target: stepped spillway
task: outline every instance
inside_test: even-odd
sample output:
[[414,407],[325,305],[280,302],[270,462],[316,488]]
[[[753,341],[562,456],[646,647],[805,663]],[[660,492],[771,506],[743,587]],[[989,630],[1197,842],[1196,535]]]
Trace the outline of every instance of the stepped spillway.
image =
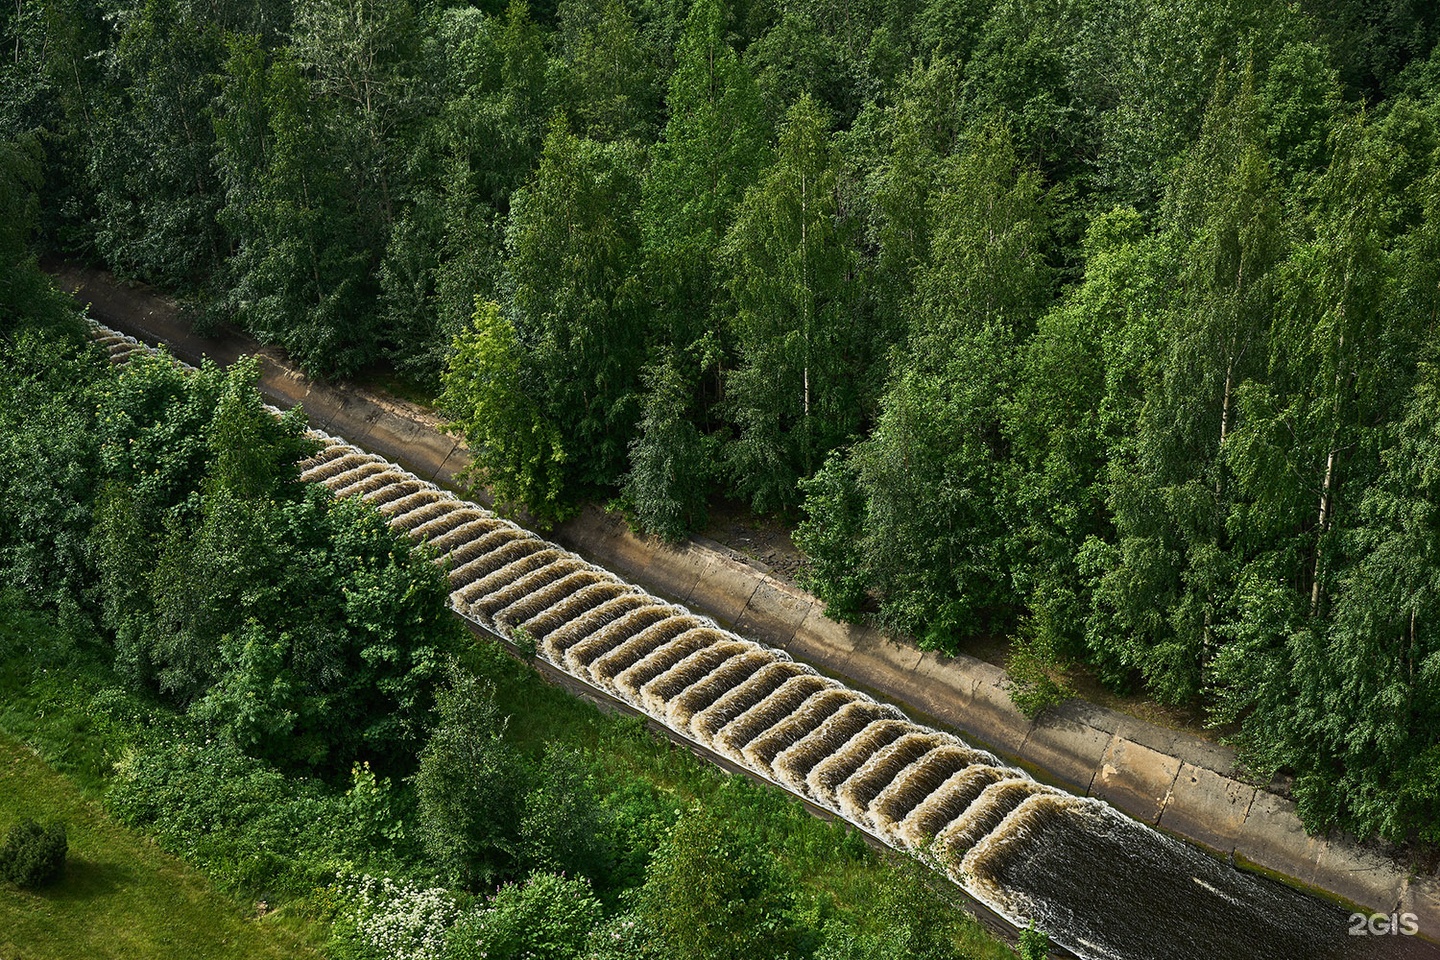
[[[1332,939],[1308,940],[1294,928],[1336,922],[1334,908],[1231,868],[1119,814],[1102,801],[1064,793],[970,745],[795,661],[785,653],[729,631],[707,618],[647,594],[607,570],[337,437],[311,430],[321,450],[301,464],[301,480],[323,485],[338,497],[358,497],[373,505],[391,526],[424,547],[447,574],[454,611],[544,659],[573,678],[639,709],[677,734],[852,823],[894,847],[918,851],[973,896],[1022,928],[1033,920],[1076,955],[1101,959],[1176,956],[1154,932],[1168,923],[1180,929],[1212,911],[1202,931],[1182,934],[1181,943],[1205,943],[1204,932],[1287,914],[1284,929],[1251,938],[1253,948],[1213,956],[1400,956],[1404,953],[1329,950]],[[1092,888],[1082,877],[1086,868],[1103,873],[1111,901],[1076,910],[1058,876],[1083,871],[1071,887]],[[96,336],[117,364],[151,348],[97,324]],[[1158,888],[1172,899],[1148,905],[1145,919],[1116,923],[1107,915]],[[1163,880],[1129,875],[1128,843]],[[1172,881],[1177,871],[1195,882]]]

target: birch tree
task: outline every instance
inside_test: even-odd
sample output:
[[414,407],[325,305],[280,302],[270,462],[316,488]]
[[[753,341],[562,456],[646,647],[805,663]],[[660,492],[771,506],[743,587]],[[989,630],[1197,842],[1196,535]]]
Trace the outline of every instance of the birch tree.
[[1223,452],[1237,422],[1237,391],[1247,379],[1265,375],[1274,308],[1273,273],[1284,252],[1280,205],[1273,188],[1248,69],[1236,79],[1222,74],[1212,98],[1203,133],[1172,181],[1166,202],[1164,252],[1177,266],[1173,296],[1165,312],[1161,353],[1137,415],[1133,442],[1111,459],[1111,504],[1115,517],[1118,554],[1100,589],[1099,603],[1115,615],[1107,643],[1165,699],[1185,700],[1200,692],[1205,664],[1220,642],[1214,630],[1233,581],[1235,560],[1225,523],[1235,491]]
[[738,433],[727,457],[737,492],[762,513],[791,506],[799,499],[797,481],[819,467],[825,454],[860,425],[855,387],[859,333],[845,282],[854,262],[837,196],[839,156],[828,134],[826,114],[815,100],[805,95],[791,108],[781,129],[775,163],[747,193],[725,242],[724,256],[736,312],[732,326],[740,364],[727,377],[728,402]]

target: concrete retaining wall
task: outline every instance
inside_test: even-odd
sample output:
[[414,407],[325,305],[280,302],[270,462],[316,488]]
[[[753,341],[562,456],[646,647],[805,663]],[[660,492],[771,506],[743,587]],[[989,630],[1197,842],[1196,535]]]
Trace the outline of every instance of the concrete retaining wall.
[[[779,647],[825,671],[901,705],[1019,762],[1038,776],[1082,794],[1103,798],[1133,817],[1190,840],[1219,855],[1334,895],[1370,911],[1416,913],[1423,936],[1440,941],[1440,877],[1416,876],[1384,851],[1343,837],[1308,837],[1288,799],[1237,778],[1233,750],[1079,700],[1066,703],[1032,723],[1010,702],[1003,669],[967,656],[948,657],[893,641],[873,629],[831,622],[815,598],[773,577],[762,566],[721,545],[701,539],[673,547],[635,536],[620,518],[591,507],[552,533],[560,544],[649,589],[709,615],[734,630]],[[413,404],[313,381],[295,372],[278,352],[229,329],[210,339],[193,336],[170,303],[149,290],[122,285],[100,271],[64,265],[55,274],[103,322],[153,343],[167,343],[179,358],[197,364],[204,355],[225,366],[244,352],[262,356],[262,392],[279,407],[302,405],[315,426],[343,436],[435,482],[452,486],[468,458],[464,446],[441,432],[435,415]]]

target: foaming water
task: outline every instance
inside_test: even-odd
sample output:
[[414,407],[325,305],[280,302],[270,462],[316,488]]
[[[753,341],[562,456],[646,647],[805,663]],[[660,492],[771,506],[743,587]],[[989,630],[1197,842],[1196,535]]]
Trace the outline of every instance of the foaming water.
[[773,665],[773,661],[759,650],[752,650],[725,661],[713,671],[700,679],[670,700],[665,706],[664,719],[667,725],[673,729],[688,734],[696,714],[710,707],[722,696],[752,678],[762,670]]
[[903,734],[892,743],[877,751],[836,789],[836,797],[841,812],[849,819],[868,824],[871,806],[878,796],[908,768],[928,752],[940,746],[955,743],[954,739],[944,734],[918,731]]
[[582,561],[566,555],[562,555],[519,576],[506,585],[486,594],[471,604],[470,613],[480,619],[488,626],[493,626],[494,618],[497,613],[571,575],[583,571],[585,567]]
[[494,618],[496,628],[508,634],[513,634],[516,628],[555,604],[578,592],[581,588],[603,582],[605,578],[599,572],[582,565],[579,569],[538,588],[495,613]]
[[897,774],[873,799],[866,814],[868,821],[886,836],[894,834],[902,821],[923,801],[934,794],[951,776],[973,766],[995,764],[995,758],[989,754],[956,744],[942,744],[931,749]]
[[814,672],[808,668],[792,662],[772,662],[756,671],[749,679],[723,692],[706,708],[695,713],[689,724],[691,733],[707,746],[713,743],[717,734],[726,726],[769,696],[791,679]]
[[611,687],[618,695],[633,705],[639,702],[641,689],[647,684],[695,653],[715,645],[720,640],[716,631],[700,628],[688,630],[660,646],[615,675]]
[[781,784],[799,793],[807,794],[812,791],[806,779],[814,767],[831,755],[872,722],[883,719],[899,720],[902,716],[899,710],[891,705],[875,703],[863,697],[857,702],[844,706],[832,717],[779,753],[772,763],[772,769]]
[[702,625],[704,621],[694,616],[674,616],[668,607],[656,605],[637,609],[603,627],[570,648],[565,655],[566,666],[577,675],[588,675],[591,682],[613,690],[615,677],[661,647],[687,632]]
[[814,694],[835,687],[834,682],[812,674],[791,677],[770,694],[754,703],[719,730],[714,737],[711,746],[732,759],[743,760],[743,751],[752,741],[791,716]]
[[962,817],[984,790],[999,781],[1013,776],[1013,772],[993,765],[977,764],[955,773],[916,805],[892,830],[901,845],[912,848],[921,848],[931,845],[940,834]]
[[[568,596],[559,599],[520,624],[520,628],[536,639],[546,642],[540,650],[552,663],[563,648],[553,638],[568,636],[571,631],[566,629],[575,623],[575,630],[584,629],[587,625],[579,624],[579,619],[605,604],[627,597],[639,599],[639,592],[606,578],[599,582],[585,585]],[[580,634],[566,644],[582,639],[584,634]]]
[[[542,616],[551,621],[559,621],[558,625],[545,632],[541,650],[552,663],[563,667],[565,655],[569,649],[608,625],[638,610],[659,610],[662,605],[640,593],[623,590],[612,584],[601,584],[589,589],[600,602],[591,604],[591,597],[584,597],[584,610],[567,619],[568,612],[561,604]],[[576,595],[578,601],[586,591]]]
[[814,693],[763,733],[757,736],[746,745],[742,752],[746,761],[755,768],[770,771],[773,777],[773,762],[778,755],[812,732],[846,706],[859,701],[859,695],[843,688],[831,687]]
[[986,787],[956,820],[938,835],[936,842],[946,862],[956,869],[976,846],[1024,802],[1037,793],[1054,791],[1027,778],[1012,777],[999,780]]
[[747,653],[754,652],[754,645],[720,635],[720,639],[691,653],[640,687],[638,705],[651,716],[664,716],[670,703],[692,686],[702,681],[728,662]]

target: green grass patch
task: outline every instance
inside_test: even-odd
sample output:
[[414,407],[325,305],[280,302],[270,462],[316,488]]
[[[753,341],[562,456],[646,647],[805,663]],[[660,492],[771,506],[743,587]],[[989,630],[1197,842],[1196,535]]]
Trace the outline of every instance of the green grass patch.
[[0,733],[0,832],[27,816],[43,821],[61,820],[68,826],[69,854],[62,878],[54,885],[35,892],[0,885],[0,956],[42,960],[72,960],[76,958],[128,960],[318,957],[316,933],[297,917],[280,910],[260,916],[256,904],[241,905],[217,892],[202,875],[114,821],[70,779],[49,766],[15,738]]
[[144,727],[165,721],[169,712],[159,705],[125,690],[104,663],[95,638],[83,623],[63,627],[52,618],[24,608],[18,594],[0,592],[0,731],[27,744],[58,771],[73,779],[84,794],[98,798],[114,762]]

